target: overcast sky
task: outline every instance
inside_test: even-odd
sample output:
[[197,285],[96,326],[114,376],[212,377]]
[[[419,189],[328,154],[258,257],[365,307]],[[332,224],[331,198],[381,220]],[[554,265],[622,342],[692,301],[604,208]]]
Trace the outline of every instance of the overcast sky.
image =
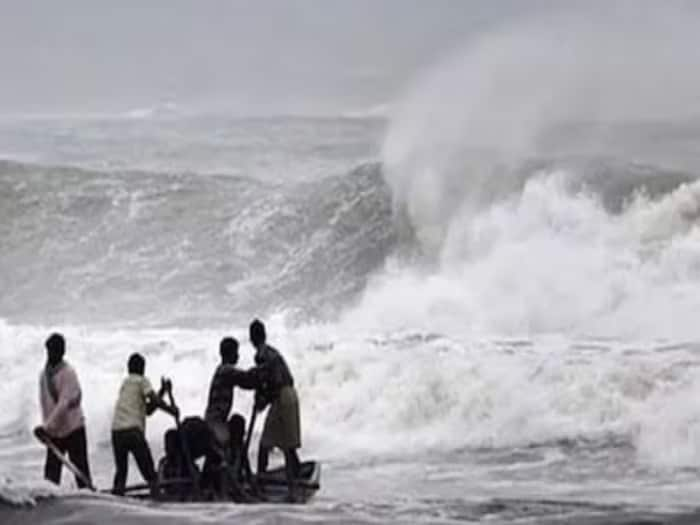
[[471,36],[517,18],[555,9],[561,3],[547,0],[528,1],[410,0],[267,0],[233,1],[195,0],[124,1],[70,0],[54,1],[0,0],[0,112],[120,111],[167,101],[200,107],[226,107],[236,111],[292,111],[308,109],[326,111],[334,107],[349,109],[385,102],[395,96],[410,79]]
[[529,19],[566,11],[606,13],[623,6],[627,13],[638,13],[648,6],[682,5],[684,9],[700,10],[700,3],[689,0],[387,0],[45,0],[0,0],[0,113],[83,111],[123,111],[171,101],[184,107],[221,109],[253,113],[351,110],[391,101],[423,70],[475,36]]

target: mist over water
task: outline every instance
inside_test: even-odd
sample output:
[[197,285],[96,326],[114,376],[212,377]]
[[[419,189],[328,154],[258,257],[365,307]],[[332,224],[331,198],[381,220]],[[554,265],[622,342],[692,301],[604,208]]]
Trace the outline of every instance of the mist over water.
[[697,153],[691,142],[699,131],[697,58],[691,51],[695,37],[693,21],[652,8],[651,13],[581,21],[573,17],[552,17],[484,36],[437,67],[409,93],[393,117],[384,145],[383,158],[387,179],[393,191],[395,208],[409,217],[431,266],[426,270],[401,272],[367,293],[387,309],[392,296],[400,294],[417,309],[408,314],[407,326],[425,319],[427,323],[460,323],[495,333],[536,333],[547,332],[617,336],[694,336],[696,269]]
[[[148,357],[148,375],[171,374],[183,414],[201,414],[220,336],[231,334],[242,340],[242,365],[252,363],[245,327],[253,315],[269,320],[270,339],[288,357],[302,401],[303,457],[319,457],[327,467],[319,502],[291,521],[318,519],[434,521],[527,520],[561,524],[626,513],[628,505],[642,517],[695,502],[700,427],[695,400],[700,392],[697,322],[700,311],[700,180],[700,73],[695,14],[656,4],[631,12],[621,4],[605,15],[556,15],[506,23],[478,35],[418,77],[403,96],[387,105],[389,119],[376,118],[376,103],[353,115],[249,118],[198,112],[176,104],[86,118],[7,119],[0,123],[0,233],[4,242],[0,262],[0,372],[14,379],[0,384],[0,399],[9,407],[0,416],[0,468],[11,466],[0,480],[2,497],[36,495],[40,452],[27,442],[38,415],[34,395],[43,341],[50,330],[63,329],[83,384],[92,456],[99,485],[109,485],[111,462],[108,434],[113,402],[128,354],[138,350]],[[167,417],[149,420],[148,436],[158,457]],[[250,398],[237,394],[241,412],[248,414]]]

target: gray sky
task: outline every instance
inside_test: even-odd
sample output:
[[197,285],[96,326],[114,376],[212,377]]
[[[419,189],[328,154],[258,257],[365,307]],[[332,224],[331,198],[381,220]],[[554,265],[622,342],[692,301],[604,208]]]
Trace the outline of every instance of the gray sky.
[[270,0],[230,1],[198,0],[118,1],[78,0],[72,1],[0,0],[0,113],[84,111],[121,111],[167,101],[187,106],[222,108],[251,113],[286,112],[361,108],[391,100],[418,72],[476,33],[538,11],[552,11],[560,3],[548,0],[527,1],[409,0]]

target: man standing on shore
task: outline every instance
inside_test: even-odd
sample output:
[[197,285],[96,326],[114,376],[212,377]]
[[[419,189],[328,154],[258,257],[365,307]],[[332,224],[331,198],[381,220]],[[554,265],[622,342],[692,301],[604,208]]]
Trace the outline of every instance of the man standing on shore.
[[[35,435],[48,437],[62,453],[67,453],[71,461],[85,476],[87,480],[91,480],[87,451],[87,442],[84,416],[81,406],[81,389],[76,371],[63,359],[65,352],[65,338],[60,334],[54,333],[46,341],[47,361],[39,381],[39,396],[43,421],[43,425],[35,428]],[[62,462],[51,450],[47,449],[44,473],[44,478],[60,485]],[[88,486],[83,479],[76,476],[76,481],[79,488]]]
[[269,403],[269,407],[261,437],[258,458],[258,475],[263,474],[267,469],[269,455],[272,448],[279,448],[285,454],[285,469],[289,490],[288,501],[295,502],[297,498],[296,491],[296,478],[299,474],[300,464],[297,449],[301,446],[299,404],[293,378],[286,362],[278,350],[267,344],[266,331],[263,323],[256,319],[250,324],[249,331],[250,340],[256,350],[255,360],[261,383],[256,393],[256,409],[263,410]]

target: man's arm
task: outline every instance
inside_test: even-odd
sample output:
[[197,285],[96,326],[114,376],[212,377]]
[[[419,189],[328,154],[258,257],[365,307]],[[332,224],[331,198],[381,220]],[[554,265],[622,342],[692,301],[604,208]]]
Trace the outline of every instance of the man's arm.
[[42,417],[42,423],[34,428],[34,432],[39,438],[39,433],[45,432],[44,423],[47,418],[44,396],[44,380],[44,372],[42,372],[39,377],[39,400]]
[[171,415],[175,416],[179,414],[178,409],[174,406],[169,405],[152,390],[146,395],[146,411],[147,415],[151,415],[157,410],[155,409],[160,409]]
[[232,379],[233,385],[243,389],[250,390],[258,389],[261,385],[260,376],[260,371],[258,367],[254,367],[248,370],[242,370],[236,369],[232,374]]
[[39,376],[38,388],[39,396],[39,400],[42,416],[42,420],[46,419],[47,415],[45,412],[44,389],[45,389],[44,382],[45,381],[44,376],[45,372],[42,372]]
[[170,382],[162,379],[160,388],[157,394],[152,388],[149,381],[145,394],[146,413],[150,416],[158,409],[160,409],[176,417],[179,413],[176,407],[169,405],[163,400],[163,396],[168,392],[171,387]]
[[259,388],[261,383],[259,373],[260,367],[254,367],[248,370],[242,370],[231,364],[227,364],[220,367],[217,373],[224,379],[227,388],[232,388],[237,387],[248,390],[251,390]]
[[255,378],[255,391],[254,406],[257,411],[262,411],[270,404],[274,396],[271,390],[270,378],[272,370],[271,369],[272,363],[268,361],[260,363],[253,368],[249,369],[246,373]]

